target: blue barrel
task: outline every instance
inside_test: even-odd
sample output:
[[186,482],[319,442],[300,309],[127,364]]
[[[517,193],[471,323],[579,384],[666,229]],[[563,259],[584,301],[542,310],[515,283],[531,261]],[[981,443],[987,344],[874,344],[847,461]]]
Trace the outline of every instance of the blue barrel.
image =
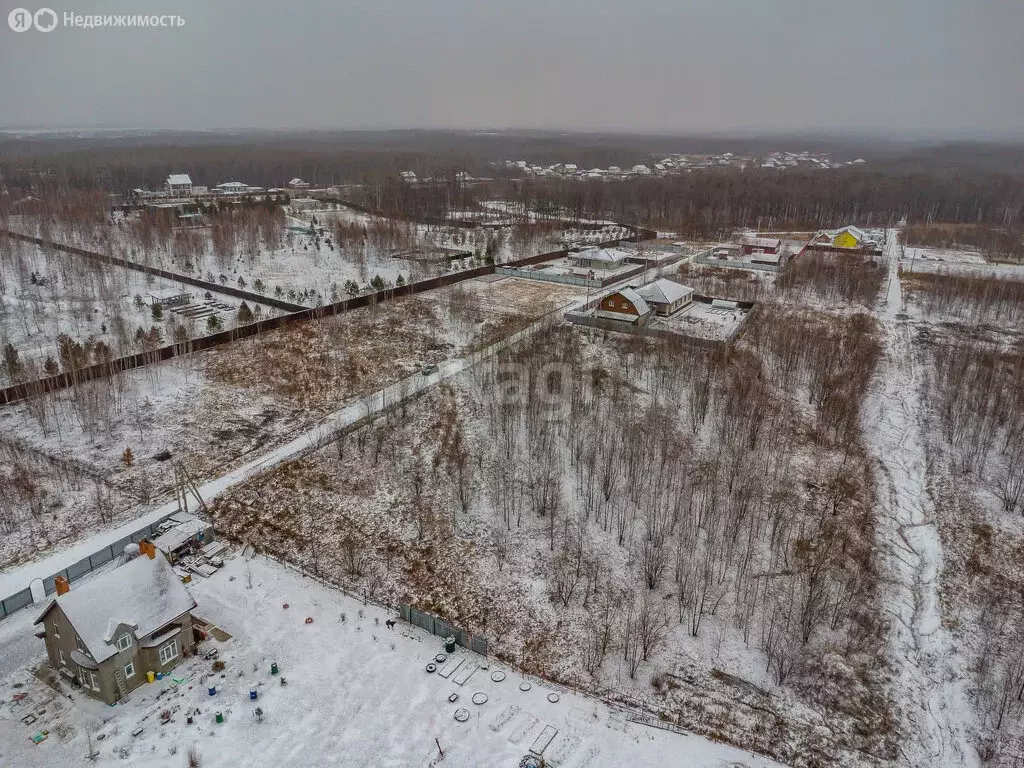
[[214,696],[216,693],[216,686],[210,686],[208,689],[209,696]]
[[250,700],[257,700],[258,696],[258,694],[257,689],[254,688],[249,691]]

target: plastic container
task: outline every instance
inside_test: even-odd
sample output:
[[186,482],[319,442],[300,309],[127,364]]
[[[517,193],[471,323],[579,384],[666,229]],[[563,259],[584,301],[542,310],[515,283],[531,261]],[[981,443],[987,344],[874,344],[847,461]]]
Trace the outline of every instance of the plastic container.
[[146,675],[147,679],[147,682],[152,683],[155,681],[155,673],[151,671],[147,671]]
[[158,680],[162,680],[163,678],[163,674],[162,672],[158,672],[157,674],[156,672],[156,679]]
[[456,648],[456,642],[454,636],[449,636],[444,639],[446,653],[450,654],[455,652]]
[[278,666],[276,662],[272,662],[271,665],[270,670],[272,675],[277,675],[279,671],[279,670]]
[[254,688],[249,690],[249,696],[250,700],[257,700],[258,696],[258,691]]
[[216,695],[216,686],[210,686],[208,689],[208,693],[211,697]]
[[216,723],[220,724],[224,722],[223,712],[218,711],[215,715],[215,719]]

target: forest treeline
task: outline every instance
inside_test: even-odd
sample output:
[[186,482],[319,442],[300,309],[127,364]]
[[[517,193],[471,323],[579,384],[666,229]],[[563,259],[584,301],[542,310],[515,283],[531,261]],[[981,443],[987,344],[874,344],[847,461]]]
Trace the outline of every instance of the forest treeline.
[[[72,143],[70,151],[14,151],[12,141],[0,141],[0,208],[29,195],[46,197],[90,190],[123,195],[135,188],[159,189],[169,172],[189,172],[196,184],[214,185],[231,179],[266,188],[280,187],[296,176],[318,187],[341,185],[341,196],[398,219],[442,218],[454,211],[479,210],[481,201],[498,198],[516,202],[521,212],[549,212],[575,219],[601,217],[696,237],[720,237],[737,229],[802,230],[845,225],[892,226],[905,218],[913,230],[910,240],[938,246],[954,241],[933,225],[959,225],[954,242],[980,247],[1008,258],[1019,255],[1024,207],[1024,175],[1019,148],[906,153],[873,158],[868,164],[829,170],[810,170],[725,167],[664,176],[634,177],[613,182],[549,177],[529,178],[497,161],[537,148],[535,155],[523,155],[536,163],[575,162],[582,168],[628,162],[656,162],[661,144],[600,141],[591,137],[535,140],[444,135],[410,138],[398,135],[379,138],[280,140],[245,143],[245,137],[183,146],[110,141],[90,149],[88,142]],[[411,186],[399,178],[404,169],[432,181]]]

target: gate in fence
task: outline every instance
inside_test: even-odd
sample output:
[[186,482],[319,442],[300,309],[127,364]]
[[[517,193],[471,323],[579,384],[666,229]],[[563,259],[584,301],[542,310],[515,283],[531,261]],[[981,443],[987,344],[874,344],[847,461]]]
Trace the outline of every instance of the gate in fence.
[[399,613],[402,619],[431,633],[443,637],[454,637],[457,644],[467,649],[483,656],[487,656],[487,643],[484,637],[474,636],[453,626],[432,614],[421,611],[407,604],[399,604]]

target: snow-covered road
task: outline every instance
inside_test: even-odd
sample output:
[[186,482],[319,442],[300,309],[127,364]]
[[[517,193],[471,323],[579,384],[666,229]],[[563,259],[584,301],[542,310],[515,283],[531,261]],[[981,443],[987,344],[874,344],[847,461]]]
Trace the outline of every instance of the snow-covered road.
[[902,747],[908,765],[975,766],[980,762],[966,735],[970,716],[963,684],[950,667],[950,637],[943,625],[938,583],[942,567],[942,546],[927,486],[926,455],[921,426],[921,382],[914,358],[911,329],[904,312],[902,286],[898,273],[899,254],[898,233],[892,230],[887,245],[889,275],[885,300],[878,305],[877,315],[885,335],[885,355],[876,375],[875,386],[865,412],[865,435],[868,447],[877,461],[879,489],[877,535],[883,560],[883,583],[881,592],[889,625],[889,658],[896,671],[894,694],[905,715],[910,738]]

